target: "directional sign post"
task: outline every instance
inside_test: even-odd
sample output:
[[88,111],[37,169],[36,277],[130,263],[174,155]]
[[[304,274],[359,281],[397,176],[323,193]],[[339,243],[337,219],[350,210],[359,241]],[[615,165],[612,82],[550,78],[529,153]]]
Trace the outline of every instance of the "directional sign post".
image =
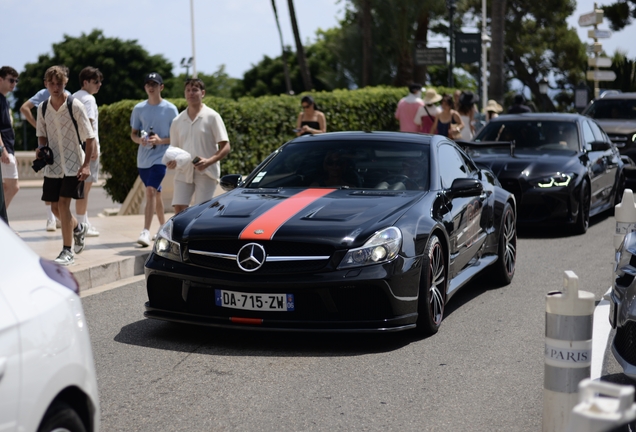
[[583,27],[601,24],[603,21],[603,9],[594,9],[596,10],[589,13],[584,14],[579,17],[578,24]]
[[612,63],[612,59],[605,57],[595,57],[591,58],[588,58],[588,66],[591,67],[611,67]]
[[612,34],[610,30],[592,29],[588,31],[588,37],[590,38],[599,39],[603,39],[610,38]]
[[616,75],[614,71],[608,70],[594,70],[592,71],[587,71],[587,79],[591,81],[613,81],[616,79]]
[[595,56],[588,58],[588,65],[594,69],[588,71],[586,76],[589,81],[594,81],[594,97],[598,98],[600,94],[599,81],[615,81],[616,75],[613,71],[599,70],[599,67],[610,67],[612,63],[610,58],[599,57],[602,50],[602,44],[597,40],[611,37],[611,31],[598,29],[597,25],[602,24],[603,20],[603,9],[597,9],[596,2],[594,5],[594,11],[584,14],[579,17],[578,24],[583,27],[589,26],[593,26],[593,29],[588,30],[588,37],[594,39],[593,45],[587,47],[587,51]]

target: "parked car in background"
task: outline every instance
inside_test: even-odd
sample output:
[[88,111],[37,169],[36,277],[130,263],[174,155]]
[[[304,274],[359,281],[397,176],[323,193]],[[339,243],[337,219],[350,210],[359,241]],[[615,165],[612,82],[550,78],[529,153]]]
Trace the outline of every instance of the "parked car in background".
[[570,225],[575,233],[586,233],[590,217],[613,207],[621,199],[625,181],[624,163],[618,150],[598,124],[587,117],[576,114],[528,114],[502,115],[492,120],[478,133],[473,142],[457,142],[469,152],[476,163],[493,171],[505,189],[515,194],[518,207],[518,224],[529,226],[564,224]]
[[149,300],[145,305],[147,318],[211,326],[256,330],[384,332],[416,329],[425,334],[436,333],[443,319],[445,305],[454,293],[479,273],[491,272],[491,280],[502,285],[509,284],[514,275],[516,262],[516,207],[514,196],[502,188],[490,170],[478,167],[456,144],[441,136],[390,132],[341,132],[299,137],[283,145],[256,168],[244,181],[237,175],[223,176],[221,186],[230,192],[174,215],[160,230],[152,252],[144,267]]
[[636,161],[636,93],[622,93],[614,91],[602,95],[602,97],[595,100],[583,110],[583,114],[595,120],[609,136],[621,153],[628,156]]
[[90,338],[80,299],[77,281],[68,270],[36,255],[4,222],[0,222],[0,236],[3,245],[0,251],[0,288],[0,431],[49,432],[98,432],[100,423],[98,391]]

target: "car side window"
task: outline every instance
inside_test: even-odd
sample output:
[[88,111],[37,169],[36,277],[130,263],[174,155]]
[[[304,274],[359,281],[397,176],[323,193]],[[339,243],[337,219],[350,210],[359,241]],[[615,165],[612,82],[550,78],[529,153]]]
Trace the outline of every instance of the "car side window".
[[439,166],[443,189],[449,189],[456,178],[465,178],[469,177],[470,171],[464,163],[463,159],[459,152],[452,146],[448,144],[442,144],[439,148]]
[[594,122],[592,121],[588,121],[589,125],[593,132],[596,141],[607,141],[607,140],[599,126]]
[[589,124],[590,123],[586,121],[584,122],[583,123],[583,134],[586,147],[587,151],[591,150],[591,143],[595,141],[596,140],[591,128]]

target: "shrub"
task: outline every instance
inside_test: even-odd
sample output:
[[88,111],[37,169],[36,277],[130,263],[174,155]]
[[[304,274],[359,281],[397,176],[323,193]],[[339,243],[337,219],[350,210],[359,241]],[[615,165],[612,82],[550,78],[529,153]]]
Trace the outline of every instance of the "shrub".
[[[293,96],[268,96],[235,100],[207,96],[203,103],[219,112],[227,128],[232,152],[221,164],[223,173],[249,174],[260,161],[281,145],[295,137],[294,129],[300,108],[300,100],[303,95]],[[371,131],[378,130],[391,131],[398,130],[398,123],[394,116],[396,104],[408,91],[403,88],[377,87],[355,90],[338,90],[331,92],[310,93],[325,116],[328,131],[366,130]],[[100,108],[99,119],[102,169],[110,175],[104,186],[107,193],[118,203],[124,201],[138,174],[136,166],[137,145],[130,140],[130,114],[137,101],[125,100]],[[187,106],[185,99],[171,99],[181,113]],[[449,89],[439,88],[440,93]]]

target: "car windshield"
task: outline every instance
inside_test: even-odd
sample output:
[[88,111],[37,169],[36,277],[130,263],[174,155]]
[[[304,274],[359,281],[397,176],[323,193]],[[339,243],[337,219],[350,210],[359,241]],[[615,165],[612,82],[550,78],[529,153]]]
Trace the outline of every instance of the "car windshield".
[[302,187],[334,187],[360,189],[427,190],[429,178],[429,146],[425,144],[375,141],[344,141],[326,141],[290,143],[279,150],[259,171],[254,173],[246,187],[251,188]]
[[594,102],[586,111],[584,114],[595,119],[604,119],[627,120],[636,120],[636,99],[599,99]]
[[555,150],[578,151],[579,147],[579,136],[576,123],[563,121],[529,120],[512,120],[510,121],[504,121],[490,122],[479,132],[474,141],[478,142],[485,141],[510,141],[514,140],[516,148],[534,149],[543,150]]

